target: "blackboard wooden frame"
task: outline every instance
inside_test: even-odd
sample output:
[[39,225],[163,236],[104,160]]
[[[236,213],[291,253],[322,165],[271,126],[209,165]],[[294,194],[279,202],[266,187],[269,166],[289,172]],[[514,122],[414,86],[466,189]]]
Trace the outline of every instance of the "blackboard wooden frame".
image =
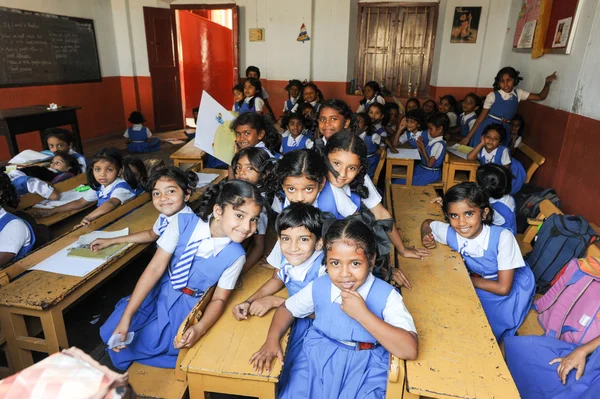
[[73,17],[64,15],[47,13],[13,8],[9,7],[0,7],[0,11],[7,10],[15,10],[27,14],[44,16],[45,15],[49,15],[81,23],[91,24],[91,30],[95,51],[95,62],[98,72],[98,78],[94,79],[76,80],[59,80],[55,81],[19,83],[13,84],[9,83],[5,84],[0,83],[0,88],[28,87],[37,86],[45,86],[71,84],[92,83],[102,82],[102,78],[101,69],[98,51],[98,47],[95,32],[94,19],[89,19],[77,17]]

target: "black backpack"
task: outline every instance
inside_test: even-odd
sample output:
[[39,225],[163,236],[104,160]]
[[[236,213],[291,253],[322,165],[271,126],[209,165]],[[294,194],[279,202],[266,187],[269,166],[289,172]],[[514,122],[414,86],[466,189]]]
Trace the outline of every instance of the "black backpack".
[[527,218],[536,218],[540,211],[540,203],[544,200],[548,199],[558,208],[560,209],[562,204],[560,199],[552,188],[544,189],[538,187],[531,184],[525,184],[519,192],[514,197],[516,205],[515,211],[517,222],[517,233],[524,233],[528,226]]

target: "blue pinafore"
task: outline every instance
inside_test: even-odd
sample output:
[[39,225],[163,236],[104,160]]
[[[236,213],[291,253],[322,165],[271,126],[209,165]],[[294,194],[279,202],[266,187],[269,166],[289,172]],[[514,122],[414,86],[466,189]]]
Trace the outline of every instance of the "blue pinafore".
[[463,138],[464,137],[468,136],[469,130],[470,132],[469,124],[471,121],[477,118],[477,114],[474,114],[469,117],[463,118],[462,114],[459,118],[459,122],[458,123],[460,127],[460,134]]
[[308,139],[307,135],[301,134],[296,146],[292,146],[288,145],[288,137],[284,137],[282,140],[282,155],[284,155],[288,152],[295,150],[304,149],[306,148],[306,143]]
[[27,245],[23,246],[15,256],[12,260],[17,260],[25,256],[29,252],[33,249],[35,242],[35,235],[32,226],[26,221],[10,213],[6,213],[3,217],[0,218],[0,232],[4,229],[9,222],[16,220],[20,220],[25,223],[30,234],[31,238],[30,243]]
[[287,101],[286,99],[286,104],[287,112],[291,113],[296,103],[290,99],[288,99]]
[[504,219],[504,224],[498,226],[504,228],[509,230],[516,236],[517,232],[516,219],[516,215],[515,211],[511,210],[507,205],[499,201],[491,202],[491,206],[495,212],[499,213]]
[[136,153],[140,153],[155,152],[160,150],[160,139],[156,137],[147,138],[146,126],[139,130],[134,130],[131,126],[128,130],[128,134],[130,142],[126,145],[128,152]]
[[20,176],[15,179],[11,181],[16,190],[17,195],[21,196],[29,193],[27,185],[27,182],[30,178],[30,176],[24,175]]
[[373,141],[373,136],[366,134],[363,139],[367,147],[368,167],[368,173],[369,177],[373,178],[376,169],[379,162],[379,157],[375,155],[379,147],[380,146]]
[[98,199],[97,202],[97,206],[100,206],[109,200],[110,200],[112,194],[116,189],[121,188],[125,189],[129,191],[135,195],[137,195],[135,190],[131,188],[131,186],[125,181],[121,181],[113,186],[109,192],[106,192],[101,194],[101,189],[98,189],[97,192]]
[[[512,189],[510,194],[513,195],[517,193],[522,187],[525,182],[527,174],[522,164],[516,159],[511,157],[511,163],[510,168],[513,176],[512,183]],[[491,163],[503,166],[501,161],[504,151],[508,151],[507,147],[500,145],[497,149],[495,156]],[[483,166],[488,163],[485,158],[480,152],[478,156],[478,159]],[[485,152],[485,149],[481,150]]]
[[[303,348],[290,372],[289,383],[280,386],[280,399],[297,398],[384,398],[386,390],[389,353],[367,330],[343,311],[338,303],[331,301],[331,293],[332,283],[328,275],[324,275],[313,281],[312,291],[315,308],[315,320],[305,336]],[[394,288],[376,277],[365,301],[369,310],[382,320],[388,296]],[[373,344],[373,349],[360,350],[338,341]]]
[[[174,347],[173,341],[181,324],[198,301],[202,293],[217,283],[223,272],[245,252],[241,244],[231,242],[217,254],[205,259],[195,255],[190,271],[187,287],[196,292],[193,296],[174,289],[171,283],[168,269],[149,293],[132,319],[129,330],[135,332],[133,342],[120,352],[108,351],[114,366],[125,371],[134,361],[150,366],[164,368],[175,368],[179,350]],[[185,250],[195,228],[200,219],[195,214],[178,214],[180,239],[170,262],[170,268],[175,265]],[[106,344],[117,326],[131,297],[131,295],[120,300],[115,307],[115,310],[100,329],[101,338]]]
[[[505,296],[497,295],[490,292],[475,288],[491,327],[494,335],[500,344],[505,337],[514,335],[526,316],[531,306],[535,289],[535,283],[532,271],[527,265],[514,269],[514,274],[511,292]],[[498,263],[497,258],[499,250],[499,242],[501,233],[504,229],[499,226],[490,226],[488,246],[482,257],[471,257],[458,247],[457,233],[452,227],[448,225],[447,240],[448,246],[455,251],[459,252],[463,258],[468,271],[489,279],[497,280],[498,270]]]
[[[414,168],[412,184],[414,186],[425,186],[432,183],[438,182],[442,177],[442,168],[446,151],[446,142],[442,140],[440,141],[432,142],[427,144],[426,149],[428,156],[431,156],[432,150],[436,143],[441,143],[443,147],[442,153],[440,155],[435,161],[433,167],[428,167],[425,163],[425,161],[421,155],[421,160],[418,166]],[[392,182],[398,184],[406,184],[406,179],[396,178],[398,179],[392,179]]]
[[573,369],[568,375],[564,386],[556,373],[559,363],[549,365],[550,361],[557,358],[564,358],[574,351],[579,345],[547,337],[533,336],[515,336],[506,338],[504,346],[507,364],[520,394],[523,399],[596,399],[600,397],[600,348],[598,348],[588,356],[582,378],[576,380],[576,369]]
[[503,125],[506,131],[504,145],[508,145],[510,142],[510,122],[516,113],[519,102],[515,89],[509,100],[504,100],[498,91],[494,91],[495,100],[490,109],[487,116],[479,126],[473,135],[469,143],[469,146],[474,147],[481,143],[481,137],[485,127],[492,124],[499,124]]
[[[417,143],[418,137],[415,135],[411,134],[411,132],[407,131],[403,134],[405,134],[407,139],[407,143],[411,145],[411,147],[416,149],[417,147]],[[425,146],[427,147],[429,142],[429,135],[428,131],[421,131],[420,137],[421,137]]]
[[238,113],[239,114],[241,110],[242,106],[241,104],[243,104],[243,100],[240,102],[234,102],[234,107],[233,111]]
[[[317,200],[318,204],[318,208],[323,212],[328,212],[334,215],[338,220],[346,218],[337,211],[337,205],[335,199],[330,183],[327,181],[321,191],[318,195]],[[358,210],[360,209],[361,205],[361,199],[359,195],[353,192],[352,192],[349,197],[354,204],[356,205]]]
[[253,96],[248,102],[244,100],[241,105],[238,111],[240,115],[249,112],[256,112],[255,104],[255,100],[256,96]]

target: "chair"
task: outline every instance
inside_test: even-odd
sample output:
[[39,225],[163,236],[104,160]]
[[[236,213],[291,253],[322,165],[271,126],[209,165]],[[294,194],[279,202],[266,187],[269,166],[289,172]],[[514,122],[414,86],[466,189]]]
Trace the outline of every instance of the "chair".
[[539,167],[545,163],[545,158],[522,141],[517,148],[519,150],[524,154],[532,161],[530,166],[527,169],[526,174],[526,178],[525,183],[529,183],[533,175]]
[[387,156],[387,152],[384,148],[381,152],[380,159],[377,166],[372,180],[374,185],[377,186],[379,178],[383,169]]

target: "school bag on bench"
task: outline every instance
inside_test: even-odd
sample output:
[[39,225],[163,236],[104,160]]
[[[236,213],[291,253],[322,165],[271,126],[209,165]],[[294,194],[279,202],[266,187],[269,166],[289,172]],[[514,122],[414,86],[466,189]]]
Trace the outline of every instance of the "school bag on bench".
[[536,284],[536,292],[545,293],[548,289],[552,280],[570,259],[583,257],[588,246],[598,240],[598,236],[585,219],[579,216],[569,215],[551,214],[544,222],[540,228],[531,253],[527,255],[526,260],[533,272]]
[[517,221],[517,233],[523,233],[526,229],[528,227],[527,218],[536,218],[540,211],[540,203],[546,199],[551,201],[556,207],[560,209],[562,204],[554,189],[543,189],[529,183],[524,185],[519,192],[514,195],[516,205],[515,210]]
[[600,335],[600,259],[593,257],[587,257],[583,259],[572,259],[567,265],[561,275],[544,296],[535,301],[534,305],[539,314],[538,319],[545,332],[545,336],[577,344],[585,344]]

